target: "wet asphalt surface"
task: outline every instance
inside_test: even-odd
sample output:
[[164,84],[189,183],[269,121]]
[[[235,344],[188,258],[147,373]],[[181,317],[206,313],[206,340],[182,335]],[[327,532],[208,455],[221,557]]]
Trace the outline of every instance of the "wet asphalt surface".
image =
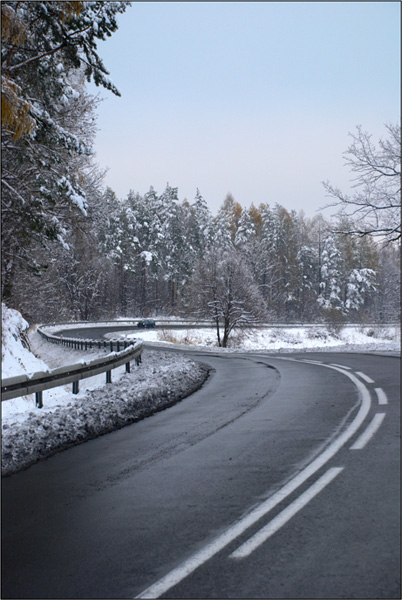
[[[2,598],[133,598],[174,570],[275,493],[325,451],[335,438],[348,428],[359,411],[360,397],[356,386],[341,372],[316,364],[303,362],[306,358],[344,366],[369,376],[374,383],[364,383],[371,397],[371,407],[359,431],[330,460],[268,514],[195,569],[162,592],[165,598],[400,598],[400,475],[399,358],[382,356],[332,353],[269,355],[261,353],[218,354],[193,351],[188,355],[209,365],[213,371],[205,386],[182,402],[147,419],[58,454],[2,481]],[[293,502],[330,468],[343,468],[336,478],[247,558],[233,560],[231,553]],[[386,414],[381,426],[362,450],[349,448],[378,412]],[[384,390],[389,402],[379,408],[375,388]]]

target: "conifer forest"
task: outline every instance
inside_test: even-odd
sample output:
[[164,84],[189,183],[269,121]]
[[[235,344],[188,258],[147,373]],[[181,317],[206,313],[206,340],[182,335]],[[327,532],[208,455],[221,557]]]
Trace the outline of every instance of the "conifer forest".
[[104,184],[105,173],[93,156],[98,99],[86,91],[87,80],[118,94],[97,51],[97,41],[113,34],[117,29],[116,16],[126,10],[127,2],[2,2],[2,297],[7,306],[18,309],[31,322],[110,319],[116,317],[142,317],[165,315],[224,320],[230,311],[231,323],[262,322],[300,322],[347,323],[392,322],[400,319],[400,126],[389,125],[377,151],[370,138],[359,129],[349,153],[350,168],[358,173],[360,187],[354,197],[345,197],[341,192],[325,184],[339,212],[329,219],[288,210],[273,198],[255,204],[252,198],[235,199],[229,191],[216,215],[212,214],[202,193],[202,182],[194,182],[194,197],[181,199],[173,181],[162,190],[151,188],[143,195],[135,191],[136,181],[123,199]]

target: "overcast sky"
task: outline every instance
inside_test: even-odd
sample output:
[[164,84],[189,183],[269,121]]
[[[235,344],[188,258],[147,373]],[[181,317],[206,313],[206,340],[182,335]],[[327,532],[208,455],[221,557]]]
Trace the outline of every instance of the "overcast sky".
[[400,2],[133,2],[119,19],[119,30],[105,42],[99,42],[98,49],[112,80],[122,94],[120,98],[91,84],[88,89],[104,98],[98,110],[98,132],[95,148],[98,164],[109,169],[105,182],[123,199],[131,189],[145,195],[151,185],[161,194],[168,183],[179,190],[179,198],[192,202],[198,187],[214,215],[229,191],[242,206],[278,203],[312,217],[327,201],[321,181],[326,180],[346,190],[351,176],[341,156],[351,142],[349,135],[359,124],[376,139],[384,134],[384,123],[397,123],[400,117]]

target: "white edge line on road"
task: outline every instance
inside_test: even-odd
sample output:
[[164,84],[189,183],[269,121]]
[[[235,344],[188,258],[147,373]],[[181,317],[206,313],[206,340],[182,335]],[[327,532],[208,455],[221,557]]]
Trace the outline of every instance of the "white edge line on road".
[[351,370],[351,367],[345,366],[346,365],[342,365],[335,363],[329,363],[333,366],[339,367],[346,370]]
[[359,371],[355,371],[355,373],[361,377],[362,379],[368,383],[374,383],[374,379],[373,381],[370,377],[363,373]]
[[377,413],[373,418],[371,422],[367,427],[365,431],[361,434],[354,444],[349,448],[352,450],[358,450],[363,449],[373,436],[376,432],[380,426],[385,416],[385,413]]
[[264,527],[232,553],[228,558],[239,559],[248,557],[253,551],[267,540],[284,525],[316,496],[321,491],[342,471],[344,467],[335,467],[330,469],[322,476],[318,480],[282,511]]
[[[366,386],[354,375],[338,367],[322,364],[321,366],[339,371],[353,382],[360,394],[361,404],[357,415],[344,432],[336,439],[318,456],[292,479],[270,497],[259,505],[220,535],[159,580],[147,588],[135,598],[158,598],[169,589],[184,579],[194,571],[244,532],[295,490],[334,456],[356,432],[362,424],[370,409],[371,401],[370,393]],[[281,360],[295,361],[295,359],[280,357]]]
[[382,388],[374,388],[378,398],[378,402],[380,405],[384,405],[388,404],[388,399],[385,393]]

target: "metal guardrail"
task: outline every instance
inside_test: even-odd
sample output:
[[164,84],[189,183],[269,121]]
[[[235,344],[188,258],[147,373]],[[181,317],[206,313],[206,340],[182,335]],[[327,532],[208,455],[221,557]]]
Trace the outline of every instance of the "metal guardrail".
[[125,339],[112,339],[107,341],[103,339],[102,340],[78,338],[73,338],[65,337],[48,333],[42,329],[44,326],[37,327],[37,332],[45,339],[50,342],[66,346],[75,349],[86,350],[94,348],[103,349],[109,348],[111,352],[114,352],[114,346],[117,352],[130,346],[135,342]]
[[[122,340],[111,340],[107,343],[103,340],[88,340],[58,337],[44,332],[39,327],[37,331],[46,339],[51,342],[65,345],[76,349],[101,348],[110,348],[111,354],[95,359],[88,363],[80,363],[49,370],[49,371],[21,375],[1,380],[2,401],[35,393],[35,403],[38,408],[43,408],[43,391],[66,384],[72,383],[72,393],[76,395],[79,391],[79,381],[86,378],[105,372],[107,384],[111,383],[111,370],[124,364],[126,365],[126,372],[130,372],[130,361],[135,360],[137,365],[141,362],[141,357],[143,348],[143,344],[138,344],[134,341]],[[112,351],[115,345],[116,352]]]

